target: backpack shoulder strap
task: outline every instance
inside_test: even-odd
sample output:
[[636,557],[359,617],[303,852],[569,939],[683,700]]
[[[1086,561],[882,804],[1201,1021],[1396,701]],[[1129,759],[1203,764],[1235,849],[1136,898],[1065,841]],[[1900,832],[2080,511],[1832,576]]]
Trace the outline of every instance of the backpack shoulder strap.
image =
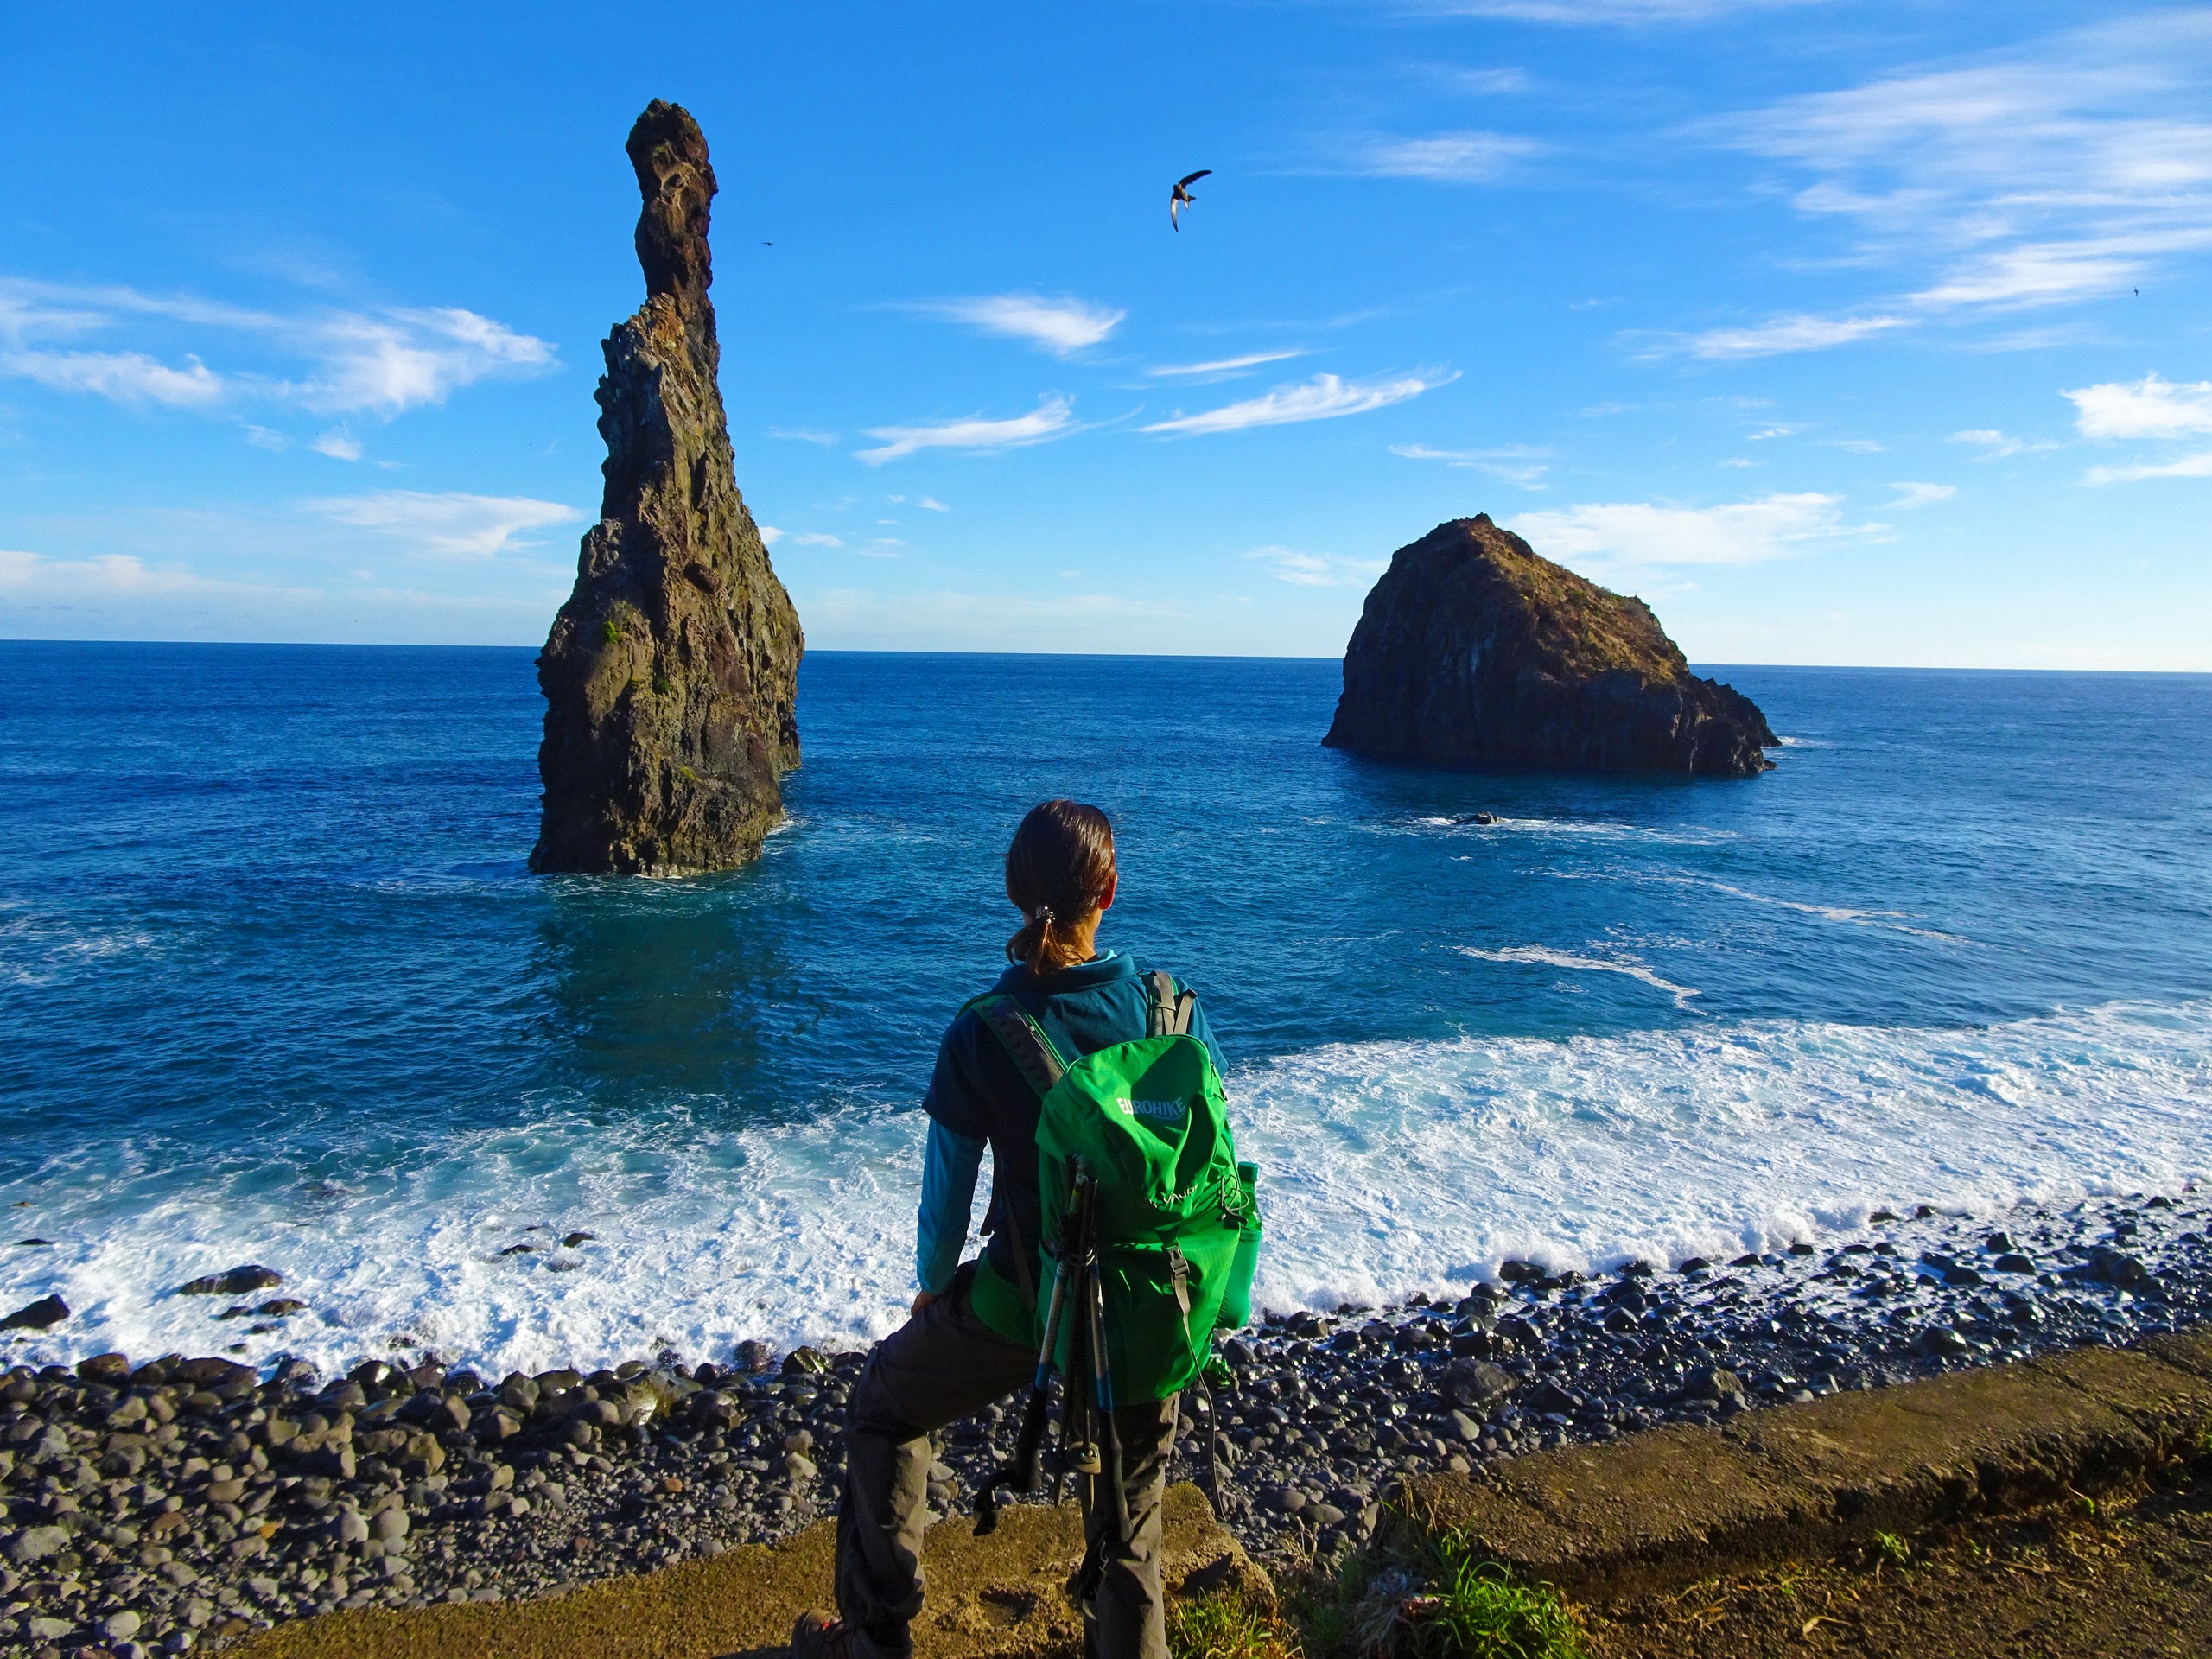
[[1003,995],[982,997],[969,1004],[998,1039],[1040,1099],[1059,1081],[1066,1068],[1046,1036],[1014,998]]
[[1156,970],[1146,976],[1148,988],[1147,1036],[1190,1034],[1196,995],[1187,989],[1178,991],[1172,976],[1163,970]]

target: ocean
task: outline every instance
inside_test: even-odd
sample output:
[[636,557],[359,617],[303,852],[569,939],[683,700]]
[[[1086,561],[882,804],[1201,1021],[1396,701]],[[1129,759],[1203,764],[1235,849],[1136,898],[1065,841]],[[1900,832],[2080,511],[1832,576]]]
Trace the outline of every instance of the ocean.
[[[1021,810],[1053,793],[1095,800],[1116,820],[1124,880],[1101,941],[1196,985],[1224,1041],[1239,1144],[1261,1163],[1269,1235],[1259,1291],[1278,1309],[1437,1293],[1516,1256],[1584,1269],[1848,1236],[1883,1206],[1993,1213],[2019,1201],[2177,1189],[2212,1170],[2212,677],[1739,668],[1709,670],[1758,700],[1784,741],[1772,773],[1746,781],[1478,775],[1380,766],[1319,747],[1339,682],[1334,661],[812,653],[800,677],[804,766],[786,780],[791,821],[749,869],[685,881],[531,877],[540,703],[528,651],[8,643],[0,664],[0,1313],[58,1291],[73,1314],[49,1332],[0,1336],[0,1363],[180,1351],[318,1363],[429,1351],[493,1372],[656,1355],[722,1358],[741,1338],[849,1347],[890,1328],[909,1296],[923,1090],[942,1027],[995,976],[1014,922],[998,861]],[[175,1287],[247,1261],[275,1267],[305,1312],[266,1318]]]

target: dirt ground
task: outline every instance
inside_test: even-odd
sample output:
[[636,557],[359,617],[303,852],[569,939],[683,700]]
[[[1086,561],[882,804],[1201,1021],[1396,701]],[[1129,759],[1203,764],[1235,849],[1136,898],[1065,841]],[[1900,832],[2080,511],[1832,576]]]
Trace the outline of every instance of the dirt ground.
[[2139,1494],[2079,1501],[1904,1541],[1904,1560],[1876,1548],[1860,1560],[1788,1567],[1583,1609],[1599,1659],[1766,1659],[1766,1656],[1859,1655],[1908,1659],[2136,1659],[2136,1656],[2212,1656],[2212,1471]]

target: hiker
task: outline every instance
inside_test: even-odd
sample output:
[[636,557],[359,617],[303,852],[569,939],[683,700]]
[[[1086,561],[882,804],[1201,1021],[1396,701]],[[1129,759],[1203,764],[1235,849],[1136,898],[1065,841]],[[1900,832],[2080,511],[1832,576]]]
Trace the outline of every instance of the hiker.
[[[917,1247],[918,1293],[906,1323],[877,1345],[851,1397],[846,1429],[846,1474],[837,1522],[836,1592],[841,1619],[809,1613],[793,1633],[793,1652],[835,1659],[902,1659],[912,1650],[908,1627],[923,1608],[922,1551],[932,1433],[1029,1385],[1039,1366],[1040,1241],[1047,1236],[1039,1177],[1040,1089],[973,1004],[945,1032],[924,1105],[929,1119]],[[1189,1009],[1187,1032],[1205,1044],[1217,1079],[1221,1059],[1196,1000],[1163,975],[1147,976],[1128,955],[1095,951],[1096,932],[1118,888],[1111,827],[1096,807],[1058,798],[1036,806],[1022,820],[1006,857],[1006,892],[1025,919],[1005,949],[1011,965],[995,987],[1067,1062],[1147,1036],[1158,982]],[[1095,1592],[1084,1606],[1085,1650],[1091,1659],[1166,1659],[1160,1514],[1177,1426],[1179,1395],[1115,1409],[1128,1517],[1122,1534],[1104,1476],[1084,1478],[1086,1539],[1097,1553]],[[962,1263],[976,1177],[986,1145],[994,1162],[981,1257]]]

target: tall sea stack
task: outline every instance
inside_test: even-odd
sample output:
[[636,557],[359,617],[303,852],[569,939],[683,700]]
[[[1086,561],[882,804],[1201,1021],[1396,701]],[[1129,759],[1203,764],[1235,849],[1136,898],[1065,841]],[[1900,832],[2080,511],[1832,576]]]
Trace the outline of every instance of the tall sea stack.
[[645,305],[602,343],[607,368],[595,393],[607,449],[601,521],[583,537],[575,589],[557,615],[537,666],[547,709],[538,763],[544,790],[540,836],[530,861],[534,871],[680,874],[746,863],[782,815],[779,772],[799,763],[795,674],[804,645],[797,614],[736,487],[721,397],[708,230],[715,181],[701,129],[683,108],[655,99],[634,124],[626,144],[644,200],[634,240],[648,289]]
[[1707,777],[1745,777],[1769,769],[1761,748],[1777,741],[1757,706],[1731,687],[1691,674],[1682,654],[1642,600],[1616,594],[1536,555],[1527,543],[1481,516],[1447,523],[1398,551],[1369,595],[1344,662],[1344,690],[1325,744],[1394,761],[1483,768],[1666,772]]

